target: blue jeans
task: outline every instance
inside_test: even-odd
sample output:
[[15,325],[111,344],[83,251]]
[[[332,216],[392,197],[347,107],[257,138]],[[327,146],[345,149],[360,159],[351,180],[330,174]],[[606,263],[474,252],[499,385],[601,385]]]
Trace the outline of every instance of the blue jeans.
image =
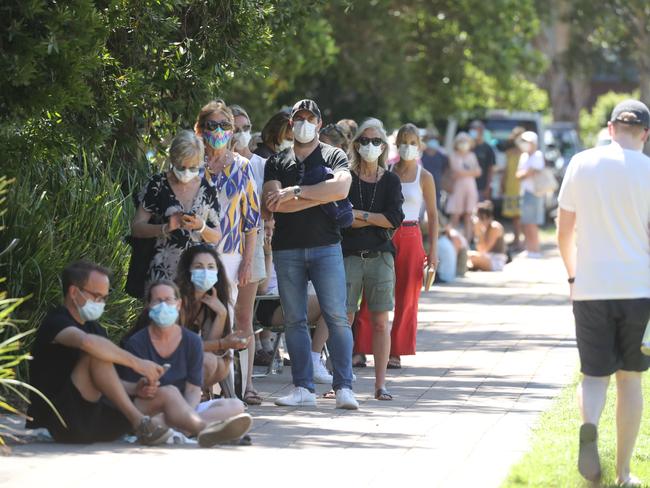
[[310,279],[315,289],[323,316],[329,329],[328,347],[333,367],[333,386],[335,390],[352,387],[352,363],[353,335],[346,314],[346,283],[342,252],[340,244],[302,249],[278,250],[273,252],[273,259],[278,281],[279,292],[285,320],[285,335],[289,354],[291,358],[293,384],[314,391],[313,376],[313,366],[311,356],[311,340],[307,323],[307,284]]

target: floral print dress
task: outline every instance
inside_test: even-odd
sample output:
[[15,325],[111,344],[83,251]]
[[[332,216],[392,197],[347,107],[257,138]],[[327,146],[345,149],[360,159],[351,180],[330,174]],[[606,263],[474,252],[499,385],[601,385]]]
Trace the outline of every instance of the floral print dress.
[[[219,229],[220,222],[219,211],[219,204],[216,189],[203,178],[201,178],[199,190],[190,209],[184,209],[174,193],[165,173],[153,175],[140,194],[139,200],[146,211],[158,217],[164,223],[168,223],[171,216],[179,212],[193,212],[205,222],[207,226]],[[147,280],[147,285],[155,280],[164,279],[175,280],[178,262],[183,251],[192,246],[204,242],[198,232],[184,229],[177,229],[164,236],[156,237],[154,255],[150,264]]]

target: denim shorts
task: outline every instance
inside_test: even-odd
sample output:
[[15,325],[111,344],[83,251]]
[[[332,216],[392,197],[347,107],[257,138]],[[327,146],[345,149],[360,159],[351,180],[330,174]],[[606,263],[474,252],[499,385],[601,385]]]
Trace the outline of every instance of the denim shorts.
[[394,310],[394,291],[395,275],[393,255],[389,252],[381,252],[379,256],[372,258],[364,258],[357,256],[348,256],[344,258],[347,292],[347,313],[353,313],[359,311],[362,294],[365,297],[370,312],[381,312]]
[[544,197],[539,197],[530,192],[526,191],[522,197],[521,206],[521,223],[525,225],[526,224],[543,225],[545,220],[544,205]]

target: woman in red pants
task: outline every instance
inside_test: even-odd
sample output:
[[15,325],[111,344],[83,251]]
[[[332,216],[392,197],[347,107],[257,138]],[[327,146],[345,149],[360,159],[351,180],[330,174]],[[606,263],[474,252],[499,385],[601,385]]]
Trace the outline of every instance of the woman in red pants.
[[[434,269],[437,265],[438,217],[437,213],[435,184],[432,175],[419,164],[421,141],[417,127],[412,124],[406,124],[399,129],[396,139],[400,160],[390,169],[400,177],[404,199],[403,210],[405,218],[393,237],[393,243],[396,249],[395,262],[396,275],[394,316],[391,333],[391,349],[388,365],[389,369],[401,368],[401,355],[414,355],[416,351],[416,340],[418,303],[422,285],[424,264],[429,262]],[[370,325],[367,309],[363,306],[357,317],[356,326],[355,353],[370,353],[372,349],[372,329]],[[428,220],[428,256],[425,252],[419,224],[419,215],[424,204]]]

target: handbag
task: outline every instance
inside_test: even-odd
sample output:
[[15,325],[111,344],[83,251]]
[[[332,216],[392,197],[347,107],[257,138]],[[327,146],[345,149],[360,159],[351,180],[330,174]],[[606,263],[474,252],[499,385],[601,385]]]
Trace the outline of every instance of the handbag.
[[125,291],[134,298],[143,299],[146,279],[150,264],[154,255],[156,238],[139,238],[129,235],[124,240],[131,248],[131,255],[125,287]]
[[552,170],[546,167],[536,173],[533,177],[533,186],[534,190],[533,193],[537,196],[543,196],[549,193],[555,192],[559,186],[557,180],[554,175]]

